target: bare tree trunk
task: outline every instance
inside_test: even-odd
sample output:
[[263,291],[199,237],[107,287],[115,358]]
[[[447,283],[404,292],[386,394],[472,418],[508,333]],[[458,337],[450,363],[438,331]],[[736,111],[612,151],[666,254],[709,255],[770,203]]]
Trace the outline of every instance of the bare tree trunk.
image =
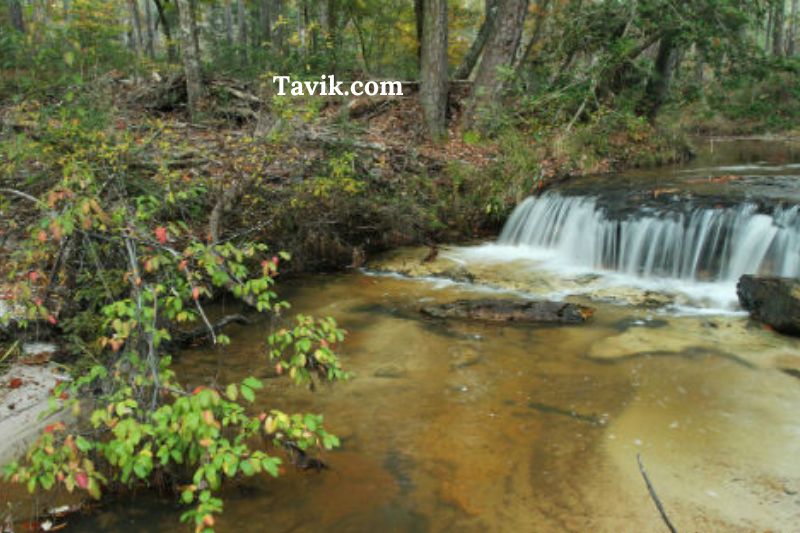
[[511,67],[520,42],[529,0],[498,0],[498,11],[496,20],[486,44],[484,52],[477,71],[464,118],[465,125],[469,127],[475,124],[478,113],[490,103],[495,101],[502,91],[504,79],[499,70],[504,67]]
[[138,0],[128,0],[128,5],[131,13],[133,45],[137,57],[142,55],[143,41],[143,36],[140,11],[138,5]]
[[150,5],[150,0],[144,0],[145,12],[145,21],[147,38],[146,41],[146,48],[148,56],[153,60],[155,57],[155,38],[154,23],[151,4]]
[[16,30],[20,32],[25,33],[26,29],[22,11],[22,7],[19,0],[9,0],[9,7],[10,17],[12,25]]
[[702,89],[704,81],[704,63],[702,54],[700,48],[695,44],[693,46],[694,54],[694,81],[697,86]]
[[244,0],[236,0],[237,8],[237,44],[239,48],[239,53],[244,65],[248,62],[248,57],[247,53],[248,49],[248,41],[246,13],[246,6]]
[[486,0],[484,18],[477,35],[455,73],[453,78],[461,80],[469,78],[482,52],[495,21],[497,10],[497,0]]
[[424,0],[414,0],[415,25],[417,40],[417,58],[421,66],[423,36],[423,32],[425,12]]
[[233,46],[234,40],[233,19],[233,15],[231,3],[231,0],[225,0],[223,8],[223,14],[225,29],[226,38],[226,42],[229,47]]
[[196,117],[203,93],[202,78],[200,60],[195,45],[194,26],[192,22],[192,14],[190,0],[175,0],[179,11],[180,40],[182,52],[184,72],[186,78],[187,98],[187,106],[192,119]]
[[307,54],[307,25],[306,2],[303,0],[297,0],[297,34],[299,38],[301,54],[304,58]]
[[271,42],[272,38],[272,17],[271,0],[261,0],[260,7],[259,20],[261,28],[261,38],[262,42]]
[[790,34],[787,51],[787,56],[792,57],[796,54],[796,41],[798,5],[798,0],[792,0],[791,8],[790,21]]
[[284,0],[274,0],[272,5],[273,9],[271,14],[273,22],[272,31],[273,42],[274,42],[276,51],[283,51],[285,44],[285,36],[286,32],[285,23],[281,20],[284,12]]
[[515,60],[514,70],[518,72],[522,66],[531,55],[534,48],[540,40],[542,34],[545,26],[550,0],[540,0],[537,4],[536,19],[534,29],[530,38],[522,53],[518,54]]
[[681,55],[675,41],[675,36],[671,33],[667,33],[660,41],[654,68],[646,87],[641,109],[642,113],[650,120],[654,120],[657,114],[667,97],[674,71],[677,69]]
[[764,47],[765,52],[769,52],[771,45],[771,38],[773,29],[774,11],[773,7],[769,5],[768,10],[767,26],[765,38]]
[[338,7],[337,0],[322,0],[322,4],[326,6],[321,14],[322,22],[329,54],[331,54],[333,61],[332,67],[335,72],[338,61],[339,53],[338,38],[339,40],[338,29]]
[[177,55],[174,41],[173,40],[169,23],[164,10],[162,0],[154,0],[162,30],[166,42],[168,62],[173,63],[177,62]]
[[420,98],[428,133],[433,140],[443,140],[446,136],[446,118],[448,91],[448,70],[447,55],[448,33],[447,10],[447,0],[424,0],[424,22],[422,35],[421,58],[421,89]]
[[784,55],[784,33],[785,7],[784,0],[776,0],[775,5],[775,9],[772,46],[772,54],[776,56],[780,56]]
[[190,18],[192,29],[193,40],[193,44],[195,49],[195,53],[199,61],[202,56],[201,53],[199,33],[197,25],[197,0],[189,0],[190,10],[191,15]]

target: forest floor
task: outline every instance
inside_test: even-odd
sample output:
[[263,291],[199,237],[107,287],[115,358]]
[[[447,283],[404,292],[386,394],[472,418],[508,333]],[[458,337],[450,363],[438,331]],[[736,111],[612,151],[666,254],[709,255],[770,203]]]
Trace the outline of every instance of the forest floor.
[[[454,86],[448,109],[452,126],[446,142],[434,144],[426,139],[414,84],[407,87],[405,97],[275,100],[266,89],[261,91],[229,79],[208,80],[209,94],[201,121],[191,125],[184,114],[181,78],[156,78],[135,84],[111,75],[102,90],[113,93],[111,127],[134,132],[138,143],[156,135],[159,141],[145,151],[151,163],[141,164],[143,172],[153,172],[158,164],[181,172],[183,179],[203,181],[225,198],[227,235],[247,234],[293,255],[292,271],[332,270],[360,265],[368,254],[402,245],[461,241],[496,233],[519,200],[554,183],[572,177],[614,172],[627,168],[662,164],[691,158],[691,148],[684,135],[645,123],[616,120],[536,131],[509,125],[488,136],[458,129],[461,103],[468,94],[468,85]],[[15,110],[6,110],[5,117],[15,117]]]

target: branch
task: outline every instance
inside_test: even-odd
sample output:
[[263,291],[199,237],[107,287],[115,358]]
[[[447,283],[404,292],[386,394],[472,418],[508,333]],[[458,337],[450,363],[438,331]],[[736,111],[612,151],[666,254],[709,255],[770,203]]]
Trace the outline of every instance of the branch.
[[639,469],[646,484],[648,491],[658,510],[665,524],[671,533],[677,533],[676,529],[670,521],[662,504],[656,493],[655,489],[650,480],[645,470],[640,454],[637,452],[637,460]]
[[27,193],[15,189],[5,188],[0,188],[0,192],[14,195],[33,202],[40,206],[46,209],[49,209],[49,207],[46,203],[39,199]]
[[232,323],[247,325],[253,323],[247,318],[240,314],[232,314],[224,317],[212,325],[202,326],[187,332],[176,332],[173,336],[173,342],[177,343],[181,345],[186,345],[194,341],[211,335],[220,332],[226,326]]

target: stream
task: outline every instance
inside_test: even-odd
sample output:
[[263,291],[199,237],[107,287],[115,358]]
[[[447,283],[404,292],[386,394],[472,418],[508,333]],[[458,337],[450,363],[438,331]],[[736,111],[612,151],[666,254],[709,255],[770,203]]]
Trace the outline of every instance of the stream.
[[[800,380],[800,341],[770,332],[751,322],[736,306],[735,283],[741,273],[754,271],[800,276],[800,223],[797,212],[800,147],[776,142],[740,141],[705,145],[699,157],[689,164],[570,183],[522,206],[510,220],[498,242],[442,248],[433,264],[422,265],[425,249],[398,250],[383,256],[363,271],[305,277],[279,286],[294,311],[333,316],[349,333],[340,354],[353,379],[311,392],[275,378],[264,347],[270,321],[228,328],[233,345],[222,352],[207,346],[178,355],[176,369],[188,386],[239,380],[251,374],[266,381],[256,407],[324,413],[328,429],[342,438],[342,448],[322,454],[330,469],[301,472],[290,465],[279,479],[250,479],[225,489],[225,509],[216,530],[230,532],[666,531],[636,463],[639,455],[671,521],[679,531],[800,531]],[[574,326],[526,326],[426,319],[417,311],[421,304],[508,294],[531,297],[556,297],[593,306],[596,311],[590,323]],[[101,506],[97,512],[70,520],[70,532],[178,531],[181,506],[144,492]]]

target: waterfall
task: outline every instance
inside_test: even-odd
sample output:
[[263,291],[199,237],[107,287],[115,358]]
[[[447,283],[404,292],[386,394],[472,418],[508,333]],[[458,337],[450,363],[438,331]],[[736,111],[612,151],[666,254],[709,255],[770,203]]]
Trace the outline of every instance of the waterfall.
[[756,273],[800,278],[800,214],[797,206],[786,208],[776,207],[771,214],[760,213],[756,205],[749,203],[729,208],[690,208],[680,211],[647,207],[614,216],[594,198],[582,196],[564,196],[557,193],[547,193],[539,197],[528,198],[515,209],[500,235],[498,244],[532,247],[549,250],[562,260],[574,266],[615,271],[643,278],[668,278],[697,281],[734,282],[743,274]]

